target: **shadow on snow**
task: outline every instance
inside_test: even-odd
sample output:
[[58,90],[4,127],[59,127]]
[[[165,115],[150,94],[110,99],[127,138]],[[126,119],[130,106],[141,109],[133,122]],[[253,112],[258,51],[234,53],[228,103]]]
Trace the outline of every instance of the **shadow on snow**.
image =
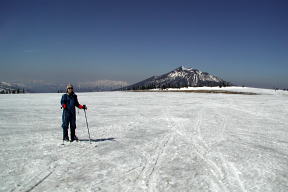
[[[110,141],[115,141],[115,138],[102,138],[100,139],[91,139],[91,142],[97,142]],[[79,139],[79,141],[89,141],[89,139]]]

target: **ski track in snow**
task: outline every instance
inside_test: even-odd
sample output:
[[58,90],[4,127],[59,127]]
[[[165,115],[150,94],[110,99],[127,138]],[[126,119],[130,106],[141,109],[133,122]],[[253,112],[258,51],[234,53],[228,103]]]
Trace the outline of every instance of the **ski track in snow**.
[[288,123],[284,120],[288,113],[288,106],[287,95],[275,95],[273,90],[270,95],[241,95],[178,93],[132,93],[118,92],[96,93],[78,93],[79,102],[88,105],[87,115],[93,144],[89,144],[85,119],[82,110],[77,113],[77,132],[80,142],[66,143],[62,146],[61,111],[58,105],[61,95],[53,94],[0,95],[0,164],[0,191],[28,192],[39,191],[121,191],[131,192],[144,191],[150,192],[161,191],[194,191],[245,192],[288,191],[288,139]]

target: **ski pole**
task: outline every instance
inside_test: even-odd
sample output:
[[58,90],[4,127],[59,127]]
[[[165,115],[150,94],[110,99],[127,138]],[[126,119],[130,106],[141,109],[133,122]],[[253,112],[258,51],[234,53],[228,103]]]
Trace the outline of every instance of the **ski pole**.
[[91,141],[90,134],[88,124],[86,113],[86,109],[84,109],[85,116],[87,128],[89,137],[89,141],[91,145]]

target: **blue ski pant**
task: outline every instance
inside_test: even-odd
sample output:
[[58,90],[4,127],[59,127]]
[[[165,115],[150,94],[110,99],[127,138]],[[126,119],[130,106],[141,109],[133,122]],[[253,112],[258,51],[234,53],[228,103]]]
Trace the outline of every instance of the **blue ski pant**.
[[63,138],[68,137],[68,129],[70,123],[70,130],[71,138],[75,136],[76,122],[76,114],[70,113],[72,112],[66,111],[64,109],[62,116],[62,122],[63,134]]

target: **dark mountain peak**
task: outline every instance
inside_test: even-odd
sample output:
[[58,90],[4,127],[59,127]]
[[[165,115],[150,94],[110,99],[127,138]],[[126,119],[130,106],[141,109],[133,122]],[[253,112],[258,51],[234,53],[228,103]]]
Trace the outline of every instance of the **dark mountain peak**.
[[165,74],[158,76],[153,76],[145,80],[135,84],[129,86],[124,88],[124,90],[135,90],[144,89],[165,88],[174,88],[189,87],[216,86],[227,86],[231,85],[230,83],[225,81],[220,78],[210,74],[191,67],[180,66],[172,71],[169,72]]

